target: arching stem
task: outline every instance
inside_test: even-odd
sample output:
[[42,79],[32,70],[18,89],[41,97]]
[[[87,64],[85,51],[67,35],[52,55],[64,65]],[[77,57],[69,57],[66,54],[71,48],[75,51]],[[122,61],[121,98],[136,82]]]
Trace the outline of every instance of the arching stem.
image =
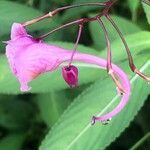
[[106,17],[112,25],[116,30],[120,37],[125,47],[126,52],[127,52],[129,63],[129,65],[132,71],[139,75],[141,77],[149,82],[150,80],[150,76],[148,76],[139,71],[134,64],[134,63],[130,50],[124,37],[123,36],[123,35],[117,25],[110,16],[110,15],[107,14],[105,15]]
[[59,8],[56,9],[48,13],[43,16],[41,16],[37,18],[31,20],[21,24],[24,26],[26,26],[31,25],[44,19],[52,17],[60,12],[64,10],[78,7],[85,6],[102,6],[106,7],[110,5],[111,5],[112,2],[110,1],[102,3],[89,3],[77,4],[63,7]]
[[70,58],[69,66],[70,66],[73,60],[73,57],[77,49],[78,44],[80,39],[83,28],[83,24],[80,24],[79,27],[79,29],[76,41],[74,46],[73,51],[71,55],[71,60]]
[[108,73],[111,77],[115,83],[120,93],[124,93],[125,91],[118,79],[115,77],[112,67],[112,61],[111,50],[111,46],[110,41],[107,30],[106,29],[102,20],[98,17],[97,19],[99,23],[103,30],[105,36],[107,48],[107,71]]
[[100,18],[97,18],[98,21],[100,25],[101,26],[104,33],[107,47],[107,72],[109,73],[110,70],[112,70],[112,63],[111,65],[112,60],[110,59],[112,59],[111,52],[111,46],[110,41],[107,30],[106,29],[103,22]]
[[107,3],[108,7],[107,7],[99,14],[93,17],[89,18],[81,18],[65,24],[59,27],[58,27],[51,31],[37,38],[37,39],[41,40],[45,38],[51,34],[60,30],[64,28],[66,28],[72,25],[84,24],[85,23],[97,20],[97,17],[99,17],[99,18],[103,16],[108,13],[108,12],[110,8],[116,1],[116,0],[112,1],[108,1]]
[[38,39],[40,40],[45,38],[51,34],[60,30],[68,27],[72,25],[81,24],[84,22],[85,24],[86,20],[87,19],[82,18],[77,20],[76,20],[65,24],[59,27],[58,27],[51,31],[37,38]]

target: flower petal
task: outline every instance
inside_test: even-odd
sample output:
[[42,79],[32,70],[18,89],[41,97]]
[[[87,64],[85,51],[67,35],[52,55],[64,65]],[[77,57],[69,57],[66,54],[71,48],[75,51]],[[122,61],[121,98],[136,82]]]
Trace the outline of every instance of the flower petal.
[[23,36],[27,36],[27,33],[25,29],[21,24],[17,23],[13,23],[11,30],[11,39],[13,39]]
[[78,84],[78,71],[77,67],[73,66],[75,65],[69,65],[71,66],[66,66],[62,68],[62,75],[67,84],[72,88],[77,86]]

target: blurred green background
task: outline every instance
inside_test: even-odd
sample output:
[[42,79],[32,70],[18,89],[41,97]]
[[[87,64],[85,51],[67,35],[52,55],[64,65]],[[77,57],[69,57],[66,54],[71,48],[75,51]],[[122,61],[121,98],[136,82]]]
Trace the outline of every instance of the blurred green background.
[[[113,61],[125,70],[131,80],[132,86],[132,94],[129,103],[121,113],[110,121],[108,125],[102,125],[100,122],[93,126],[90,125],[91,117],[97,114],[102,113],[106,106],[111,103],[116,94],[115,87],[112,82],[108,77],[105,71],[96,68],[90,65],[85,65],[80,63],[76,63],[79,69],[79,87],[70,90],[61,77],[61,69],[53,73],[48,73],[43,75],[31,83],[32,88],[31,93],[22,94],[19,89],[19,84],[10,71],[5,54],[5,45],[1,42],[9,39],[10,29],[13,22],[24,22],[42,15],[50,11],[63,6],[88,2],[103,2],[106,0],[15,0],[0,0],[0,150],[89,150],[99,150],[103,149],[112,150],[121,150],[132,149],[146,150],[150,149],[150,117],[149,113],[150,107],[150,87],[147,82],[135,76],[130,70],[128,66],[127,55],[119,37],[109,22],[104,18],[102,18],[108,31],[112,43],[113,57]],[[150,6],[142,4],[140,0],[118,0],[115,5],[111,8],[110,13],[124,35],[128,43],[137,67],[143,69],[141,70],[150,75]],[[75,19],[83,17],[91,17],[103,9],[93,6],[67,10],[60,13],[53,18],[38,23],[26,29],[35,37],[37,37],[63,24]],[[93,22],[85,25],[78,50],[82,52],[91,54],[106,58],[106,46],[104,36],[102,30],[97,22]],[[52,44],[61,46],[68,49],[72,49],[77,35],[78,26],[72,26],[51,35],[45,39],[45,42]],[[106,109],[104,113],[110,111],[119,102],[118,98],[115,103],[110,105],[110,108]]]

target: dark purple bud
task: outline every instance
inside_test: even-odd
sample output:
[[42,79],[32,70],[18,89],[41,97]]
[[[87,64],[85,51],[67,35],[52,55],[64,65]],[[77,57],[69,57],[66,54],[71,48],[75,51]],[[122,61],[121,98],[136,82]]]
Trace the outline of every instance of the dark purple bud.
[[72,65],[68,66],[66,66],[62,68],[62,75],[67,84],[72,88],[77,86],[78,84],[78,71],[77,67],[76,67]]

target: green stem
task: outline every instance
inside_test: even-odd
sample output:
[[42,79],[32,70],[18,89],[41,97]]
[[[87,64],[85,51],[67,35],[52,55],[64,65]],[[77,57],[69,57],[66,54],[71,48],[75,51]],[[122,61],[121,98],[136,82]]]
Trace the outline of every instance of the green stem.
[[135,150],[139,147],[148,139],[150,139],[150,132],[148,132],[144,137],[139,140],[136,144],[132,146],[129,150]]

